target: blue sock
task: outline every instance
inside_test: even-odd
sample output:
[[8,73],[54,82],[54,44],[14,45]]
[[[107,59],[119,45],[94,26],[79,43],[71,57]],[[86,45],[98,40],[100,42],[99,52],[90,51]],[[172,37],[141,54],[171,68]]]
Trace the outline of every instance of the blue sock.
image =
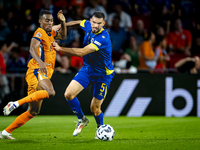
[[103,126],[103,112],[102,112],[97,116],[94,115],[95,121],[96,119],[97,127],[98,129],[102,124]]
[[73,112],[74,113],[75,113],[78,119],[82,119],[84,115],[80,106],[80,103],[78,99],[77,98],[76,96],[74,99],[70,100],[66,100],[71,108]]

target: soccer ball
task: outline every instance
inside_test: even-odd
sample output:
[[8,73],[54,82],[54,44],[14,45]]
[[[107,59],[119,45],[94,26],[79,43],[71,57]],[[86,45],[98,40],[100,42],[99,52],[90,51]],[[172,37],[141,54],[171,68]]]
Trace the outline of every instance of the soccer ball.
[[105,141],[110,141],[114,138],[115,132],[112,126],[108,125],[109,124],[103,124],[105,125],[101,125],[97,130],[97,136],[100,140]]

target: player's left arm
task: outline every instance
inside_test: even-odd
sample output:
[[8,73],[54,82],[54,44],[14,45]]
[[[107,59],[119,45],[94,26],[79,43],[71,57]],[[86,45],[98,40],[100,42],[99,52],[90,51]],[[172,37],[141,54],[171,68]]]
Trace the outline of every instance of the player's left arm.
[[[83,20],[75,20],[77,21],[73,21],[67,22],[65,23],[66,27],[75,26],[80,25],[82,21]],[[59,25],[55,25],[51,28],[54,29],[52,30],[59,31],[61,27],[61,24],[57,24]]]
[[80,57],[84,57],[83,56],[96,51],[95,47],[90,44],[86,46],[83,48],[70,48],[60,47],[55,41],[53,44],[54,49],[58,51],[64,52],[69,54],[72,55]]
[[67,29],[65,23],[65,18],[63,14],[62,10],[60,10],[57,15],[57,17],[60,21],[61,25],[60,23],[61,28],[57,31],[58,33],[56,37],[56,39],[60,39],[64,40],[66,38],[67,34]]

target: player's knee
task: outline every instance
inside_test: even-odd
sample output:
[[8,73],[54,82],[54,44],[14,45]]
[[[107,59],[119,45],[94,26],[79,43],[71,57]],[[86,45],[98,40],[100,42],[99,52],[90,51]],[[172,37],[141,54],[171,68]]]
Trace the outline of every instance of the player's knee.
[[64,96],[67,100],[71,100],[74,99],[75,96],[68,92],[66,92],[65,91]]
[[98,116],[101,112],[101,110],[99,106],[95,106],[91,105],[90,108],[91,112],[96,116]]
[[51,97],[55,96],[55,90],[54,89],[51,89],[47,90],[47,91],[49,95],[49,97]]
[[40,112],[40,110],[36,110],[38,111],[30,111],[30,114],[33,116],[37,116]]

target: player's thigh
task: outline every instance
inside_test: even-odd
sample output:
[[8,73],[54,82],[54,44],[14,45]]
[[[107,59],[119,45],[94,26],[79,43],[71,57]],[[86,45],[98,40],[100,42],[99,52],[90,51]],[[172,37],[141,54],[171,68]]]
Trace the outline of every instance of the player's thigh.
[[84,88],[80,83],[75,80],[72,80],[66,89],[65,93],[65,97],[74,97],[78,95]]
[[85,88],[90,84],[89,76],[88,76],[87,72],[83,71],[85,70],[83,68],[81,72],[80,70],[75,76],[66,89],[65,94],[64,94],[66,98],[70,98],[70,99],[76,96]]
[[37,90],[42,90],[46,88],[47,90],[47,88],[53,90],[53,86],[51,82],[47,76],[43,74],[41,74],[39,69],[30,69],[30,67],[27,71],[26,76],[26,81],[28,85],[28,95],[29,95],[36,91]]
[[40,81],[37,86],[36,90],[48,90],[46,91],[50,90],[54,90],[52,82],[48,79],[44,79]]

